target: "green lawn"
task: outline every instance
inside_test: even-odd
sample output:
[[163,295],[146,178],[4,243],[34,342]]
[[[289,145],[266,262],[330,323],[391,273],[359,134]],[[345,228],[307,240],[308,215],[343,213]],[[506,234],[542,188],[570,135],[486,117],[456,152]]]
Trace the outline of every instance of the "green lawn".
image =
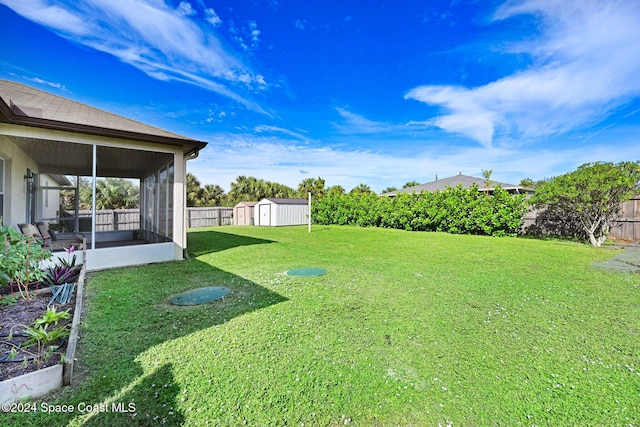
[[[73,405],[75,414],[27,414],[5,417],[16,426],[84,425],[293,426],[489,426],[640,425],[640,274],[616,273],[592,266],[620,253],[567,242],[409,232],[385,229],[319,226],[309,235],[306,228],[228,227],[199,229],[189,232],[190,261],[100,272],[90,276],[86,314],[79,344],[78,367],[87,378],[79,385],[42,402]],[[199,307],[177,307],[168,305],[170,295],[201,286],[226,286],[232,290],[226,300]],[[284,271],[299,267],[322,267],[328,271],[323,277],[291,278]],[[89,403],[110,411],[79,415],[78,407]],[[135,405],[135,413],[117,414],[110,404]]]

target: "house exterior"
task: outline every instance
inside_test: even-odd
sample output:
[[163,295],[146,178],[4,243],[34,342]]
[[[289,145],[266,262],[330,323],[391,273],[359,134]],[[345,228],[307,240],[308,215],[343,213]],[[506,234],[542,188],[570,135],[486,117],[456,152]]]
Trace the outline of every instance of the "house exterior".
[[258,202],[241,202],[234,206],[233,211],[233,224],[242,226],[255,224],[255,206]]
[[512,193],[533,193],[535,189],[490,180],[487,186],[487,180],[483,178],[479,178],[465,175],[461,173],[458,175],[442,179],[436,177],[435,181],[381,194],[383,196],[393,197],[400,193],[409,193],[425,191],[432,192],[445,190],[449,187],[456,187],[461,184],[463,188],[469,188],[475,184],[480,192],[492,192],[494,188],[499,185],[502,189]]
[[[3,224],[12,226],[44,220],[70,231],[83,232],[88,240],[86,259],[87,268],[91,270],[182,259],[186,250],[185,210],[186,206],[186,162],[196,157],[207,143],[185,137],[12,81],[0,80],[0,210]],[[62,189],[76,190],[67,177],[88,179],[94,189],[97,179],[109,177],[130,179],[140,186],[140,223],[137,230],[103,233],[96,231],[95,214],[84,230],[79,230],[79,219],[62,216],[57,198]],[[96,212],[95,200],[91,211]]]
[[268,198],[260,201],[255,205],[256,213],[256,225],[263,226],[276,226],[303,225],[308,223],[309,219],[309,210],[308,201],[304,199],[290,199]]

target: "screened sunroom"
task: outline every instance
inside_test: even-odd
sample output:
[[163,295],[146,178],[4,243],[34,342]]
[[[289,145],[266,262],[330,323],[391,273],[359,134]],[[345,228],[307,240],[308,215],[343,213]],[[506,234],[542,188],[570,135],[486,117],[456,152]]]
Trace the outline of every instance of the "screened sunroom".
[[[87,242],[87,266],[90,270],[181,259],[186,249],[186,231],[184,223],[186,170],[186,161],[196,156],[205,143],[180,136],[13,82],[0,81],[0,164],[3,224],[8,225],[43,222],[55,233],[82,234]],[[63,122],[60,116],[60,109],[67,111]],[[113,199],[109,205],[105,199]]]

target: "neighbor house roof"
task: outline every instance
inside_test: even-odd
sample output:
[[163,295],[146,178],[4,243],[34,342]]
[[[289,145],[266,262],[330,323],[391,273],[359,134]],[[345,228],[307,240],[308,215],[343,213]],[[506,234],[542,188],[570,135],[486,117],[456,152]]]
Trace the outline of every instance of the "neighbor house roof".
[[502,189],[513,192],[529,192],[534,190],[527,188],[511,184],[499,182],[492,180],[487,188],[487,181],[483,178],[479,178],[460,174],[458,175],[442,179],[436,179],[435,181],[381,194],[384,196],[394,196],[399,193],[408,193],[425,191],[432,192],[445,190],[448,187],[455,187],[461,184],[463,188],[469,188],[474,184],[478,186],[479,191],[491,191],[498,185],[502,187]]
[[109,137],[182,146],[185,153],[201,150],[206,146],[205,142],[199,141],[105,111],[13,81],[0,80],[0,122],[19,125],[74,132]]

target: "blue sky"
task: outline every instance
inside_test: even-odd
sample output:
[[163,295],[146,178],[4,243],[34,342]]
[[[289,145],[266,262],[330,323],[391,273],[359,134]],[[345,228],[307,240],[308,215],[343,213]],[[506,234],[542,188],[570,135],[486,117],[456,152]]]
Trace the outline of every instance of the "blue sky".
[[567,172],[586,162],[640,160],[640,2],[633,0],[412,1],[343,0],[339,2],[291,0],[239,1],[186,0],[0,0],[0,78],[17,81],[210,143],[187,168],[205,184],[219,184],[226,190],[238,175],[247,175],[296,187],[305,178],[322,176],[328,185],[341,185],[348,190],[363,182],[378,192],[389,186],[401,187],[407,181],[427,182],[459,173],[481,177],[482,169],[493,169],[493,180],[517,184],[522,178],[542,179]]

